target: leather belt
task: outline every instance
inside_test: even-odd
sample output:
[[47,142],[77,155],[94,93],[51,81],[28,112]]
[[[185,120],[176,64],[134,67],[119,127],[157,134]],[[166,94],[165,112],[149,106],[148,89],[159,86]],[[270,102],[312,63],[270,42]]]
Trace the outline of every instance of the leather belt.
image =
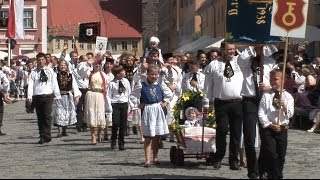
[[216,100],[219,101],[220,101],[224,103],[231,103],[242,102],[242,99],[241,98],[233,99],[228,99],[224,100],[217,98],[215,98],[215,102]]
[[255,101],[258,99],[256,97],[252,96],[253,97],[247,96],[243,96],[242,99],[244,100],[251,101]]
[[60,91],[60,94],[63,95],[68,95],[70,91]]
[[90,89],[87,91],[96,92],[103,93],[103,90],[99,89]]

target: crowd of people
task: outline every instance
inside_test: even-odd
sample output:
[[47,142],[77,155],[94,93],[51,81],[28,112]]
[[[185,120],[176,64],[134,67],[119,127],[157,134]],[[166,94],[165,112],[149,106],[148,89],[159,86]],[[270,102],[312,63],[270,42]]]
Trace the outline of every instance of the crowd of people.
[[[2,61],[0,76],[1,85],[0,114],[0,135],[6,135],[1,130],[3,115],[3,102],[10,103],[11,98],[26,100],[25,108],[27,113],[36,113],[38,121],[40,144],[51,142],[51,125],[57,126],[58,130],[57,139],[68,135],[67,130],[69,126],[76,126],[77,132],[85,132],[90,131],[92,145],[109,139],[108,130],[111,126],[111,149],[126,150],[125,140],[131,129],[134,134],[140,133],[140,140],[144,147],[145,162],[142,166],[147,167],[159,164],[158,152],[161,147],[164,137],[168,137],[170,142],[175,142],[174,137],[168,127],[174,120],[173,109],[180,95],[186,91],[201,91],[214,109],[216,117],[216,151],[212,163],[214,169],[220,169],[222,160],[226,153],[227,142],[226,137],[230,131],[229,154],[228,159],[231,170],[241,170],[240,166],[247,166],[248,178],[283,178],[283,172],[287,143],[287,130],[290,126],[294,126],[294,112],[304,112],[314,124],[307,132],[316,132],[319,127],[320,119],[319,97],[320,93],[319,77],[320,58],[315,58],[313,62],[305,55],[289,56],[287,63],[283,64],[283,52],[277,50],[276,46],[270,45],[249,47],[240,52],[233,43],[223,42],[219,50],[215,49],[208,52],[200,50],[195,54],[187,52],[182,55],[175,55],[171,53],[161,54],[158,37],[151,37],[150,46],[146,48],[144,56],[139,57],[125,52],[117,59],[113,59],[111,52],[94,54],[90,52],[80,56],[75,50],[70,52],[71,61],[66,60],[67,46],[63,50],[60,57],[51,56],[50,54],[38,53],[35,59],[30,59],[24,64],[18,61],[7,65]],[[196,115],[202,111],[202,104],[195,104],[185,111],[186,121],[182,123],[187,127],[194,126],[202,126]],[[256,150],[259,138],[261,140],[260,153],[257,159]],[[243,159],[245,153],[246,163]]]

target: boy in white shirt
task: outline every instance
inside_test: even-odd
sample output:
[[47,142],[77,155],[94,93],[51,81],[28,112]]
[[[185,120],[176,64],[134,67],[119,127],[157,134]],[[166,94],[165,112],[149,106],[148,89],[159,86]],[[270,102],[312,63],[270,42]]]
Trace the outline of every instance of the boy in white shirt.
[[263,127],[261,135],[262,143],[264,143],[265,151],[266,158],[265,159],[266,170],[269,178],[274,179],[283,179],[283,170],[284,166],[287,147],[287,140],[288,136],[287,131],[289,122],[289,118],[293,117],[294,109],[294,100],[291,94],[284,90],[280,95],[282,80],[283,82],[282,70],[276,69],[270,72],[270,83],[272,90],[263,94],[259,105],[258,116],[262,127]]

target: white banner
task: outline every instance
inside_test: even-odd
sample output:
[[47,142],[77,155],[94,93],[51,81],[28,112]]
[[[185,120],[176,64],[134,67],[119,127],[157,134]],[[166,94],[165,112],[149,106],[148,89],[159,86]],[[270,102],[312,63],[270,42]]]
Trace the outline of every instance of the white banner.
[[99,52],[103,54],[106,52],[108,39],[109,38],[105,37],[97,36],[96,39],[96,44],[95,53],[99,53]]
[[305,36],[306,30],[306,26],[308,10],[308,1],[310,0],[273,0],[272,19],[271,24],[270,35],[273,36],[291,37],[300,38],[304,38]]

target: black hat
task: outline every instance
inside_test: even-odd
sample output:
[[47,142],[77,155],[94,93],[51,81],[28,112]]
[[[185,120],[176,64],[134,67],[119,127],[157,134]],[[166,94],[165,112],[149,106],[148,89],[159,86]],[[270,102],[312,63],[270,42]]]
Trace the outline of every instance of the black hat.
[[163,54],[163,59],[166,60],[172,57],[174,57],[173,54],[174,53],[165,53],[167,54]]

